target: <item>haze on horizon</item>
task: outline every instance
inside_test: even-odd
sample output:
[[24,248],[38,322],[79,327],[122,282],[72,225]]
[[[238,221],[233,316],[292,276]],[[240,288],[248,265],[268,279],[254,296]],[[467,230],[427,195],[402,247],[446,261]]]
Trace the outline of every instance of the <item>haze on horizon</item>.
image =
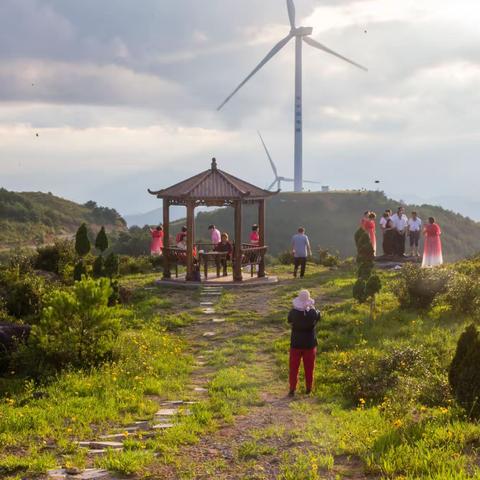
[[[48,191],[81,202],[91,199],[125,213],[145,212],[161,205],[146,192],[146,188],[161,188],[207,168],[215,155],[221,168],[264,187],[272,182],[272,174],[255,130],[261,131],[282,175],[293,175],[293,45],[286,46],[220,113],[214,109],[290,29],[284,0],[249,0],[211,0],[207,3],[196,0],[101,0],[2,0],[0,7],[0,185],[11,190]],[[304,49],[304,176],[335,188],[376,188],[375,179],[389,196],[413,202],[433,201],[475,217],[480,166],[479,102],[480,62],[480,4],[474,0],[381,0],[296,0],[298,23],[314,27],[313,38],[369,67],[367,75],[340,61],[313,49]]]

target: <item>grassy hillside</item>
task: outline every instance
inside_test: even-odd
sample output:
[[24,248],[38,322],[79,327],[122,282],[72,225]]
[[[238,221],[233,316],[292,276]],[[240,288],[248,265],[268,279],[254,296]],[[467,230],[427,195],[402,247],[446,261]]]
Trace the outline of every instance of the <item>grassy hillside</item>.
[[104,207],[100,207],[94,202],[88,202],[84,205],[80,205],[74,202],[48,194],[37,192],[11,192],[0,188],[0,248],[7,248],[15,246],[26,246],[47,243],[55,237],[62,236],[68,236],[74,234],[79,225],[84,222],[93,227],[103,225],[109,230],[123,230],[126,226],[125,222],[115,210]]
[[[274,255],[288,248],[291,236],[299,226],[305,226],[314,248],[320,246],[338,251],[343,255],[354,255],[353,235],[365,210],[373,210],[379,215],[387,208],[396,209],[398,202],[388,198],[381,192],[335,192],[319,193],[282,193],[269,200],[267,206],[267,242]],[[407,205],[407,212],[416,209],[422,219],[426,220],[430,216],[434,216],[442,227],[444,251],[448,260],[453,260],[465,257],[480,251],[480,224],[453,212],[435,206],[425,205],[419,206]],[[202,238],[208,237],[207,228],[210,223],[214,223],[221,229],[233,234],[233,209],[226,208],[211,212],[198,214],[197,227],[197,237]],[[247,208],[245,212],[245,240],[251,224],[257,222],[256,209]],[[381,239],[379,230],[376,235]]]

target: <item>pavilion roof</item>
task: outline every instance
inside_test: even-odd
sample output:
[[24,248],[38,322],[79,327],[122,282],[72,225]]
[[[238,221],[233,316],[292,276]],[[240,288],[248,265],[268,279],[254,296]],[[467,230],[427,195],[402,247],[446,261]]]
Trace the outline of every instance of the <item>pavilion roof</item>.
[[192,200],[211,201],[220,200],[224,201],[237,200],[257,200],[269,197],[277,193],[265,190],[218,169],[215,157],[212,161],[211,168],[190,178],[164,189],[156,191],[148,190],[150,194],[155,195],[159,198],[165,198],[180,201]]

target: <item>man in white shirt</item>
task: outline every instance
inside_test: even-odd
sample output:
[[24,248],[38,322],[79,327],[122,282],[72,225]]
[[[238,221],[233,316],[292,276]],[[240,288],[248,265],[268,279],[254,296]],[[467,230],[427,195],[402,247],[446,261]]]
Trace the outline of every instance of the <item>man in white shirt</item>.
[[396,249],[395,254],[402,257],[405,256],[405,245],[406,235],[408,228],[408,219],[406,215],[403,207],[399,207],[396,212],[391,218],[397,236]]
[[392,214],[392,211],[389,209],[387,209],[382,216],[382,217],[379,222],[382,232],[384,232],[386,225],[387,221],[391,218]]
[[410,242],[411,256],[419,256],[419,242],[421,233],[422,225],[422,220],[418,216],[416,211],[411,211],[411,217],[408,221],[408,226],[409,238]]

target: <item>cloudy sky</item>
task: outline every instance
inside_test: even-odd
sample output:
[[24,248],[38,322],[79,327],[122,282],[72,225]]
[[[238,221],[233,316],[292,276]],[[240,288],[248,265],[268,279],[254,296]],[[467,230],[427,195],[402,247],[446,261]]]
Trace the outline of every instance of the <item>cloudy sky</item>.
[[[289,30],[285,0],[0,0],[0,185],[9,189],[49,191],[77,201],[95,200],[129,214],[157,208],[159,202],[146,193],[146,188],[161,188],[208,167],[212,156],[217,156],[220,167],[264,187],[272,181],[272,174],[255,131],[260,129],[283,176],[293,174],[293,120],[294,46],[291,42],[218,113],[216,107]],[[472,205],[478,196],[480,140],[480,3],[475,0],[296,0],[298,24],[314,27],[313,38],[369,67],[368,74],[310,47],[304,48],[304,176],[335,188],[374,188],[375,178],[389,195],[407,200],[435,199],[451,206],[457,201]]]

